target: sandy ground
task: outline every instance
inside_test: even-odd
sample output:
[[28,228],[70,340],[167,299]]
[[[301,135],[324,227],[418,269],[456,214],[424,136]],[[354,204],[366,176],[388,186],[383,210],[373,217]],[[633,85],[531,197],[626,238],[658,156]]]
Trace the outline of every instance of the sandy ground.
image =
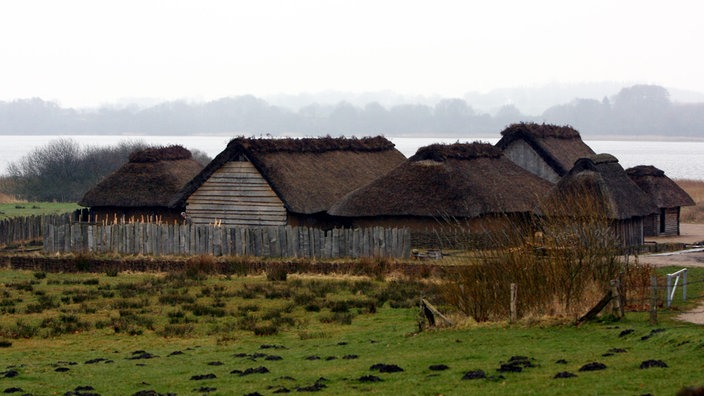
[[[701,248],[695,248],[681,251],[657,254],[645,255],[639,256],[639,262],[650,264],[656,266],[675,266],[684,268],[691,267],[704,267],[704,246]],[[660,243],[675,242],[681,242],[689,244],[696,244],[704,241],[704,224],[681,224],[680,232],[681,236],[650,238],[646,238],[646,241],[652,241]],[[689,322],[704,325],[704,302],[691,312],[679,315],[678,319]]]
[[[695,249],[697,248],[684,251],[646,255],[642,255],[638,258],[640,262],[658,266],[668,266],[670,265],[681,266],[704,267],[704,249]],[[668,237],[647,237],[645,242],[670,243],[678,242],[690,244],[696,244],[700,242],[704,242],[704,224],[681,224],[680,231],[681,235]]]

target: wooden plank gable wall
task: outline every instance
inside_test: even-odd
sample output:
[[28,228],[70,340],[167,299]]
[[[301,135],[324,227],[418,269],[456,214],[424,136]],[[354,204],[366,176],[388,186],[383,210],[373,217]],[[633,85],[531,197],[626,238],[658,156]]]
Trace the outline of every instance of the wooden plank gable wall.
[[275,226],[286,225],[287,219],[287,214],[283,203],[250,161],[230,161],[221,167],[188,198],[186,211],[193,224],[200,225],[212,224],[217,221],[226,226]]
[[545,161],[529,144],[522,140],[516,140],[508,145],[504,150],[504,155],[516,164],[534,174],[553,183],[557,183],[560,178],[556,171],[551,168]]

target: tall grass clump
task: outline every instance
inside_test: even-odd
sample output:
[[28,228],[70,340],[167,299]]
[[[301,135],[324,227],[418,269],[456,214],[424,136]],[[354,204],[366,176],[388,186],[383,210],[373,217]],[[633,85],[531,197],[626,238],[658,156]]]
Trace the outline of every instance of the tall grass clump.
[[603,201],[591,191],[577,189],[544,201],[540,208],[541,215],[530,218],[506,215],[506,222],[511,225],[500,232],[493,230],[491,247],[473,251],[448,269],[444,289],[444,298],[447,303],[477,321],[504,320],[509,317],[511,289],[511,284],[515,282],[518,290],[516,304],[519,317],[536,316],[559,316],[571,318],[587,312],[604,294],[610,286],[610,282],[625,271],[625,265],[621,258],[622,246],[607,215],[608,211]]

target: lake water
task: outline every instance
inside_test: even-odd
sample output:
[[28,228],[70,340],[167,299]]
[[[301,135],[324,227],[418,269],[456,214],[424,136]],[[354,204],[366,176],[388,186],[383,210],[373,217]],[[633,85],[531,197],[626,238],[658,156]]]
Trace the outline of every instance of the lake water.
[[[704,179],[704,141],[689,142],[681,141],[622,141],[586,140],[587,144],[597,153],[609,153],[617,157],[624,168],[640,165],[653,165],[663,170],[670,178]],[[198,149],[213,157],[223,150],[232,137],[228,135],[212,136],[169,136],[77,135],[62,137],[73,139],[85,146],[109,146],[125,140],[140,141],[153,145],[164,145],[179,144],[190,149]],[[37,148],[45,145],[60,137],[56,136],[30,135],[0,135],[0,173],[5,175],[7,165],[22,158]],[[498,142],[498,137],[472,137],[471,139],[432,137],[428,138],[390,138],[401,152],[408,157],[414,154],[419,147],[435,143],[471,142],[477,140],[492,143]]]

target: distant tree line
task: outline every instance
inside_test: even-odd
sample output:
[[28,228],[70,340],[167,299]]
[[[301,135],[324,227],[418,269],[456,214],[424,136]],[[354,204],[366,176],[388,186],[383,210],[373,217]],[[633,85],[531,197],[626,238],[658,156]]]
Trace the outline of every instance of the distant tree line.
[[636,85],[623,89],[611,99],[605,97],[602,101],[590,99],[576,99],[570,103],[549,108],[543,113],[543,117],[547,122],[559,124],[569,124],[585,134],[629,135],[634,136],[645,135],[691,137],[704,137],[704,103],[683,104],[671,102],[669,93],[665,88],[654,85]]
[[92,111],[60,107],[55,103],[36,98],[0,103],[0,134],[120,134],[128,132],[155,135],[175,135],[199,133],[264,134],[278,135],[293,134],[304,136],[324,134],[410,136],[496,134],[509,124],[517,122],[543,122],[572,125],[585,135],[656,135],[701,136],[704,129],[704,104],[683,104],[671,102],[668,91],[663,87],[652,85],[636,85],[622,90],[611,98],[595,99],[576,99],[570,103],[553,106],[537,117],[523,114],[513,105],[505,105],[492,115],[476,111],[464,99],[442,99],[433,106],[418,104],[395,105],[387,108],[376,102],[369,103],[361,107],[345,102],[329,105],[312,104],[293,110],[273,105],[253,96],[230,97],[203,103],[173,101],[146,108],[133,106],[124,108],[104,107]]
[[[114,146],[100,147],[82,147],[78,141],[62,138],[50,142],[46,145],[37,148],[29,154],[8,166],[7,173],[0,181],[0,190],[25,200],[36,201],[76,202],[82,198],[85,193],[103,178],[116,170],[128,161],[130,153],[148,147],[143,141],[124,141]],[[191,150],[194,159],[206,165],[210,160],[204,152],[197,150]]]

